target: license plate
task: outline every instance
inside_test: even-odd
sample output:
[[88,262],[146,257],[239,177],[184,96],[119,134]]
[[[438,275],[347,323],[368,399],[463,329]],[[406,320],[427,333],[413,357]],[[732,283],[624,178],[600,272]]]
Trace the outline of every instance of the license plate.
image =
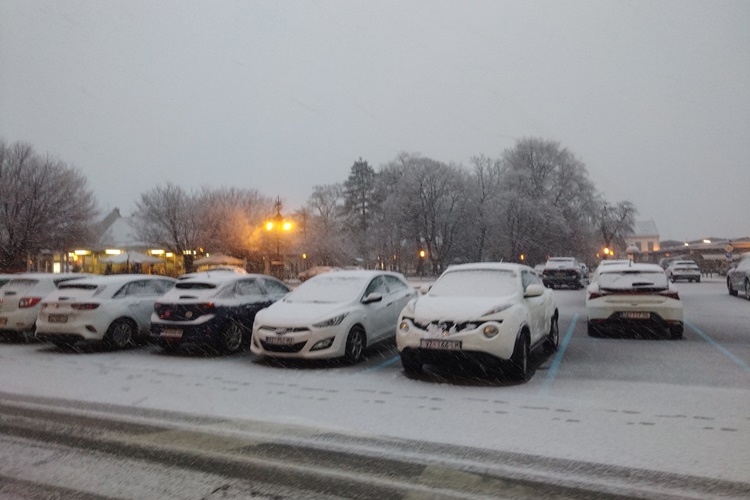
[[421,339],[420,343],[420,347],[430,349],[434,349],[456,351],[460,351],[462,346],[462,341],[450,340],[425,339]]
[[68,319],[68,316],[63,314],[49,314],[48,317],[48,322],[51,323],[66,323]]
[[0,317],[0,325],[5,325],[7,322],[7,318],[3,317]]
[[293,344],[294,338],[292,337],[266,337],[265,342],[272,345],[289,345]]
[[646,312],[623,312],[622,314],[621,312],[621,317],[625,319],[632,319],[639,320],[650,319],[650,313]]
[[163,337],[172,338],[181,338],[183,333],[183,331],[179,329],[166,329],[161,332],[161,336]]

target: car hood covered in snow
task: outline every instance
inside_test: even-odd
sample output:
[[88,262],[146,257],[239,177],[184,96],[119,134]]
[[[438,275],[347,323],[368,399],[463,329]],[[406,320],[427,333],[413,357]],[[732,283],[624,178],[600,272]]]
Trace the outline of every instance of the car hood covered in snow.
[[445,320],[458,321],[468,321],[480,318],[492,310],[505,305],[513,305],[517,300],[516,294],[503,297],[433,297],[428,294],[419,298],[414,307],[415,320],[419,322],[425,322]]
[[308,326],[314,323],[325,320],[333,316],[351,310],[350,304],[344,303],[292,302],[280,301],[259,312],[256,318],[256,322],[260,321],[262,325],[273,326]]

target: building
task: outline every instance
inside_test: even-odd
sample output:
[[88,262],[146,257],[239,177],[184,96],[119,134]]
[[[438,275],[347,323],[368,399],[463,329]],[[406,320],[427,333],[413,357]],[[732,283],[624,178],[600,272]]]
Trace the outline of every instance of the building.
[[636,221],[632,233],[624,238],[626,247],[634,246],[640,250],[643,255],[660,251],[659,233],[655,223],[652,219],[646,221]]

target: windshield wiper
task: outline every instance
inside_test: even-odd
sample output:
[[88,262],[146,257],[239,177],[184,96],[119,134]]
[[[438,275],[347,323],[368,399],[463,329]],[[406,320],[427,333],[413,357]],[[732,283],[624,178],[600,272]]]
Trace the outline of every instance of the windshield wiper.
[[652,286],[655,284],[652,282],[635,282],[630,285],[634,287],[647,286]]

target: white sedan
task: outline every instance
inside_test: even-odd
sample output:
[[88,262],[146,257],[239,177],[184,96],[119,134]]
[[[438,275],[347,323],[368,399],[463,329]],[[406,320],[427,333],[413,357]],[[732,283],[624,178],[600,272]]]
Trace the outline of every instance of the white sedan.
[[42,300],[40,313],[36,323],[36,337],[42,340],[50,341],[59,346],[69,346],[80,340],[103,340],[115,348],[123,348],[136,341],[147,339],[150,333],[150,320],[154,307],[154,302],[173,287],[176,282],[173,278],[149,275],[111,275],[93,277],[64,283],[55,291]]
[[528,358],[532,349],[543,345],[556,350],[559,341],[558,312],[552,291],[546,288],[538,274],[528,266],[508,263],[476,263],[451,266],[445,271],[427,293],[406,305],[400,316],[397,344],[405,372],[419,372],[424,364],[461,360],[478,363],[484,366],[503,368],[517,378],[525,381],[528,376]]
[[676,288],[670,283],[664,270],[656,264],[631,263],[603,267],[596,280],[587,288],[586,306],[588,318],[588,335],[595,337],[600,336],[605,329],[630,329],[634,327],[640,327],[651,332],[668,330],[672,338],[681,338],[683,334],[683,306]]
[[393,272],[360,270],[331,272],[318,275],[304,282],[283,299],[258,312],[255,318],[251,348],[256,355],[284,358],[343,358],[352,363],[360,360],[366,348],[377,342],[394,338],[399,313],[407,302],[417,295],[416,290],[412,289],[401,274]]

